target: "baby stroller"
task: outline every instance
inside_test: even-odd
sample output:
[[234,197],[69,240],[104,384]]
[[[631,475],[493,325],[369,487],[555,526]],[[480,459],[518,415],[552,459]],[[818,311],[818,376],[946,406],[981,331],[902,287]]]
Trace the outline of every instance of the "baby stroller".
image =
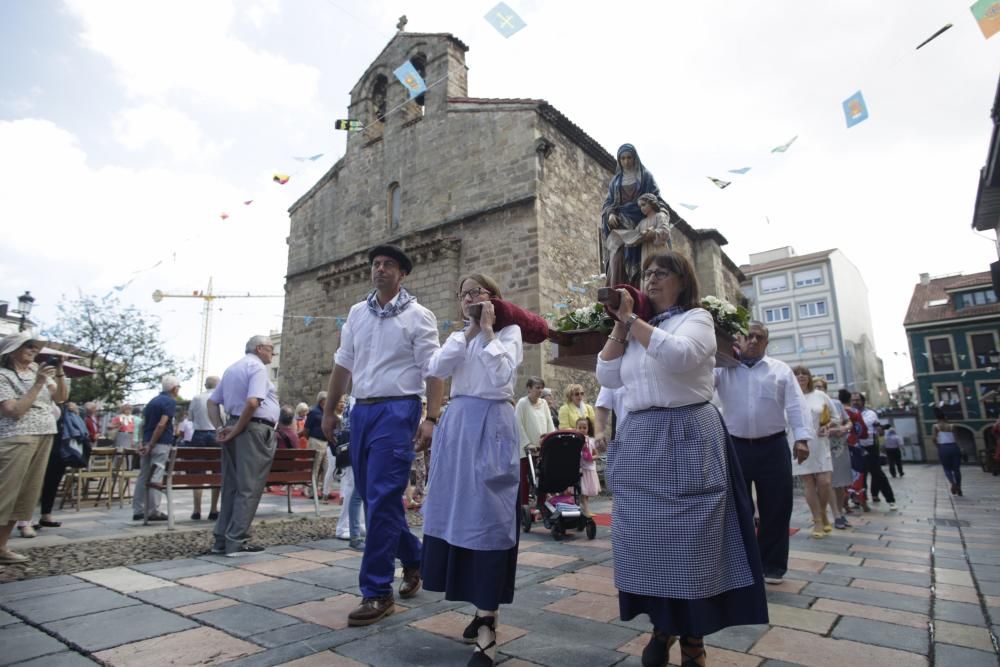
[[[579,506],[581,490],[580,485],[580,468],[581,454],[585,441],[585,436],[577,431],[557,431],[546,436],[542,442],[537,464],[534,456],[529,453],[529,505],[522,508],[522,527],[525,532],[529,532],[533,523],[532,506],[540,513],[544,526],[551,531],[554,540],[561,540],[569,529],[585,531],[588,539],[594,539],[596,535],[596,524],[592,518],[585,516]],[[573,490],[572,498],[564,495],[561,499],[554,496],[542,502],[546,495],[560,495],[571,486]]]

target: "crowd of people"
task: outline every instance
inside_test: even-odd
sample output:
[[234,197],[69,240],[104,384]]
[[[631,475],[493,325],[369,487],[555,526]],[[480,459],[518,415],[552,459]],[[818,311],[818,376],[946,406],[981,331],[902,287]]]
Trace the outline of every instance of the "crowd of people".
[[[589,499],[601,492],[596,460],[606,453],[606,482],[612,495],[611,537],[621,619],[647,614],[654,630],[642,654],[642,665],[665,665],[672,644],[679,643],[685,665],[705,665],[704,636],[730,626],[768,623],[765,584],[780,584],[787,571],[794,477],[800,478],[813,519],[813,539],[849,527],[848,513],[883,498],[895,510],[894,492],[880,465],[879,438],[883,437],[892,476],[903,476],[899,436],[884,430],[862,394],[841,393],[835,401],[826,392],[826,382],[801,365],[793,368],[767,355],[768,328],[754,321],[741,342],[741,364],[716,368],[716,338],[713,317],[701,307],[694,268],[683,255],[667,250],[642,257],[640,282],[653,316],[640,318],[631,292],[621,289],[619,306],[607,308],[616,322],[595,364],[600,390],[592,404],[582,384],[566,385],[561,405],[541,377],[528,377],[523,398],[516,397],[515,384],[523,358],[522,327],[498,320],[497,306],[503,304],[502,288],[488,274],[470,273],[456,284],[456,300],[467,325],[440,343],[435,316],[403,287],[414,263],[399,246],[379,245],[369,252],[373,292],[349,311],[325,391],[312,404],[281,405],[266,368],[275,350],[268,336],[252,336],[241,357],[219,377],[209,377],[184,416],[177,416],[178,379],[168,375],[138,420],[125,405],[112,423],[117,446],[126,447],[137,432],[140,463],[133,503],[133,519],[162,520],[159,499],[165,460],[174,444],[221,447],[222,492],[213,492],[208,518],[215,521],[211,552],[236,557],[263,549],[250,541],[251,527],[277,447],[316,449],[313,493],[329,498],[338,475],[344,506],[335,534],[363,553],[359,574],[362,603],[347,616],[349,626],[372,625],[393,612],[396,560],[403,564],[398,596],[408,599],[424,588],[475,606],[477,613],[461,635],[474,646],[469,665],[494,665],[499,607],[514,600],[521,513],[528,504],[530,460],[554,431],[576,431],[580,436],[579,489],[583,515],[590,516]],[[55,436],[97,440],[96,410],[58,409],[68,395],[59,363],[34,363],[42,343],[25,334],[0,342],[0,563],[25,560],[6,546],[16,520],[28,518],[42,497],[42,526],[52,525],[51,504],[59,479],[45,472]],[[933,429],[954,494],[963,493],[952,427],[943,419]],[[421,505],[424,517],[422,542],[409,529],[404,509]],[[201,492],[196,492],[193,519],[201,519]]]

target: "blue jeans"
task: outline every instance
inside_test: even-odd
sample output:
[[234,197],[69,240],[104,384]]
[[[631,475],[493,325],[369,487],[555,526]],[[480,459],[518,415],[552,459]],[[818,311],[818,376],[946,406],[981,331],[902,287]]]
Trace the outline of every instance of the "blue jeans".
[[360,525],[360,515],[363,504],[363,499],[356,486],[347,502],[350,537],[353,540],[359,538],[361,530]]
[[938,444],[939,458],[947,478],[951,483],[961,487],[961,451],[957,443]]

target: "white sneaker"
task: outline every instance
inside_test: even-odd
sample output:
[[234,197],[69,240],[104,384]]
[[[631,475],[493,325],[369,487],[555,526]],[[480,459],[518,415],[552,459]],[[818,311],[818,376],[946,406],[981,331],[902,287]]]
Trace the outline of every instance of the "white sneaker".
[[766,584],[780,585],[784,581],[782,577],[772,576],[765,576],[764,579]]
[[897,509],[896,504],[894,503],[889,503],[889,505],[888,506],[890,511],[896,511]]

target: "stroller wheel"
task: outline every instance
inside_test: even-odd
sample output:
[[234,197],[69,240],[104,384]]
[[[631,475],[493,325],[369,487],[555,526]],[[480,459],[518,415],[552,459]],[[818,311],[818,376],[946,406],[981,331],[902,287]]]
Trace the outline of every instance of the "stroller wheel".
[[591,518],[586,525],[586,535],[589,540],[595,539],[597,526],[595,522]]
[[521,512],[521,520],[523,532],[527,533],[530,532],[533,520],[530,510],[526,507],[522,505]]
[[561,528],[561,527],[557,525],[553,525],[551,529],[551,533],[552,537],[555,541],[561,541],[565,533]]

